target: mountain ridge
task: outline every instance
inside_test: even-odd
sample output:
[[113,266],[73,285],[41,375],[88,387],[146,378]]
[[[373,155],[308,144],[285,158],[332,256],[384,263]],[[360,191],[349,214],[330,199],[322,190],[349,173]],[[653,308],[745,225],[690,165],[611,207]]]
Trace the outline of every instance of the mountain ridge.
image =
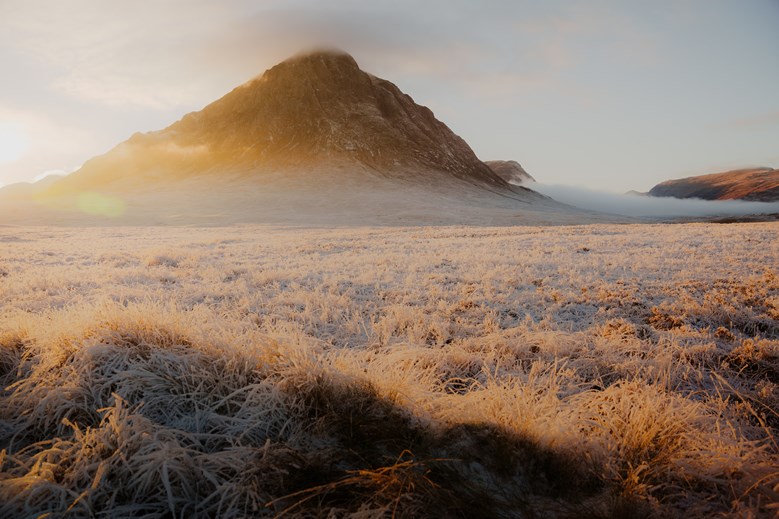
[[754,168],[746,168],[664,181],[656,185],[647,194],[654,197],[695,198],[707,200],[743,200],[768,202],[779,201],[779,170],[768,167],[758,167]]

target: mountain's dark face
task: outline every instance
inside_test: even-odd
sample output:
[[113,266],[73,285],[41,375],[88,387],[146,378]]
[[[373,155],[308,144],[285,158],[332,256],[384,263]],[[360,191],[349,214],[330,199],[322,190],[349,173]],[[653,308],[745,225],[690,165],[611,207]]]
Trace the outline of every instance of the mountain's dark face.
[[352,57],[345,53],[328,51],[294,57],[271,68],[260,77],[240,86],[199,112],[189,114],[165,130],[136,135],[107,154],[89,162],[67,182],[76,184],[104,183],[135,178],[177,178],[232,170],[246,172],[327,165],[336,166],[361,165],[389,178],[401,174],[407,179],[416,170],[422,175],[429,170],[444,172],[465,181],[497,187],[506,187],[506,183],[477,158],[469,146],[426,108],[417,104],[393,84],[362,71]]

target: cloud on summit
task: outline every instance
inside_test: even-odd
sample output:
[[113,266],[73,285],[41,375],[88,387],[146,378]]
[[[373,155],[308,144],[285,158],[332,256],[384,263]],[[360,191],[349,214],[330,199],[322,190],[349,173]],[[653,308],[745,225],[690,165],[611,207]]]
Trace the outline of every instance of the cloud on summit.
[[[452,80],[474,89],[483,84],[485,97],[497,94],[490,79],[495,70],[502,71],[499,79],[516,88],[497,91],[500,95],[516,94],[517,89],[544,88],[559,69],[572,65],[579,51],[571,38],[598,31],[609,20],[575,7],[557,8],[553,17],[530,2],[495,1],[477,5],[470,2],[433,0],[422,5],[406,0],[394,3],[391,7],[344,0],[325,3],[314,0],[252,2],[245,0],[224,3],[204,0],[174,0],[162,3],[143,0],[122,3],[82,0],[68,2],[7,0],[4,4],[4,21],[0,23],[0,41],[35,60],[58,67],[50,87],[64,94],[107,105],[127,104],[154,108],[195,103],[210,100],[288,56],[311,47],[326,45],[336,46],[353,53],[364,68],[389,77],[418,74]],[[627,36],[639,33],[626,18],[619,21]],[[538,19],[532,30],[516,21]],[[468,79],[481,76],[482,81],[468,83]]]

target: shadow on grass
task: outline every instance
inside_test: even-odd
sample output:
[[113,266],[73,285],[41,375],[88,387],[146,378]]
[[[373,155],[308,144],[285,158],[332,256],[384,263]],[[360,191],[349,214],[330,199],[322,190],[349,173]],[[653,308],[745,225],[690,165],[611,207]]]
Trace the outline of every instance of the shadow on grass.
[[319,378],[315,383],[298,390],[296,397],[311,421],[309,444],[324,446],[310,452],[307,465],[290,474],[288,485],[290,493],[269,503],[280,516],[324,517],[333,512],[382,511],[393,517],[630,517],[652,517],[648,505],[630,499],[611,496],[611,490],[593,475],[588,465],[575,453],[555,451],[493,424],[467,423],[444,426],[426,423],[377,393],[367,382],[340,384]]

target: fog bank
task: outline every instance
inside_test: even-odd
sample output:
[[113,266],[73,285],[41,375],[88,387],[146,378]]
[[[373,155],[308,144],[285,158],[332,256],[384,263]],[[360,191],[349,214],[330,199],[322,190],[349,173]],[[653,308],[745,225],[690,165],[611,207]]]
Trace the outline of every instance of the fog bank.
[[670,217],[695,217],[738,216],[779,213],[779,202],[753,202],[737,200],[715,201],[691,199],[663,198],[629,194],[617,194],[576,187],[538,183],[529,183],[524,185],[560,202],[584,209],[635,217],[665,218]]

